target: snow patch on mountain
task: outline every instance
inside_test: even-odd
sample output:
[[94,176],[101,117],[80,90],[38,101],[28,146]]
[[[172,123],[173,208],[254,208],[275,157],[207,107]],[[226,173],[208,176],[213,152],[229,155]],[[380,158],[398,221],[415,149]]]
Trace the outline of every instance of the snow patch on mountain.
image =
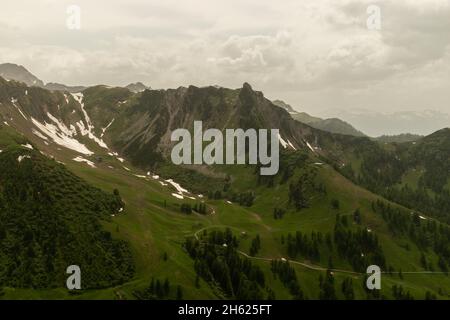
[[50,113],[48,112],[47,111],[47,115],[51,121],[52,120],[55,123],[60,131],[66,135],[70,137],[74,137],[72,136],[77,134],[75,127],[72,124],[69,129],[64,123],[60,121]]
[[87,135],[90,139],[94,141],[101,147],[105,149],[109,149],[105,142],[102,139],[95,136],[94,131],[95,127],[93,126],[89,116],[86,111],[84,107],[84,103],[83,100],[84,96],[83,93],[72,93],[72,95],[77,102],[79,103],[87,125],[87,127],[86,128],[82,120],[76,123],[82,135],[85,136]]
[[22,144],[21,146],[26,148],[32,150],[34,149],[32,145],[28,143],[24,145]]
[[18,111],[22,116],[24,119],[28,120],[28,119],[21,110],[19,106],[17,104],[18,100],[12,97],[11,98],[11,102],[13,105]]
[[33,134],[42,139],[47,141],[48,139],[48,138],[35,129],[33,127],[32,132]]
[[113,118],[111,122],[104,128],[102,128],[102,133],[100,137],[103,138],[104,135],[107,129],[111,126],[115,119]]
[[280,134],[278,134],[278,138],[280,143],[282,144],[283,148],[287,148],[288,143],[282,138]]
[[82,156],[78,156],[72,160],[75,160],[73,161],[80,162],[84,162],[88,164],[90,166],[94,168],[96,168],[95,164],[91,161],[81,157]]
[[305,141],[306,144],[311,151],[315,153],[315,150],[314,149],[308,141]]
[[167,179],[169,180],[164,180],[173,186],[177,191],[177,192],[181,194],[185,193],[189,193],[187,192],[189,191],[181,187],[181,185],[175,182],[171,179]]
[[28,155],[20,155],[17,159],[18,162],[21,163],[23,159],[27,159],[26,158],[30,159],[32,158]]
[[296,151],[297,150],[292,143],[288,140],[287,139],[288,144],[292,149]]
[[116,159],[122,163],[123,163],[126,161],[122,158],[118,156],[120,155],[116,152],[111,151],[107,153],[109,154],[107,155],[109,155],[116,158]]
[[172,196],[179,199],[183,199],[185,198],[181,195],[176,193],[172,193]]
[[88,155],[94,154],[84,145],[77,140],[72,137],[76,130],[72,125],[70,130],[65,124],[60,122],[54,117],[50,113],[46,113],[49,117],[55,124],[47,123],[46,122],[42,123],[33,118],[31,118],[33,124],[44,134],[53,140],[57,144],[80,153]]

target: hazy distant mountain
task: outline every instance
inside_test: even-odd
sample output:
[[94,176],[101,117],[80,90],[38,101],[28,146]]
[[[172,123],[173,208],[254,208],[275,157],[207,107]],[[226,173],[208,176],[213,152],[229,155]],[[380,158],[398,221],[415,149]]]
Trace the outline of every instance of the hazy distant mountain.
[[[9,63],[5,63],[0,65],[0,76],[7,80],[13,80],[24,83],[28,86],[34,86],[44,88],[53,91],[66,91],[71,93],[75,93],[80,92],[88,88],[84,86],[69,86],[64,84],[58,83],[45,83],[30,72],[24,67],[16,64]],[[141,92],[147,89],[152,89],[141,82],[137,82],[129,84],[125,87],[132,92],[135,93]]]
[[390,113],[384,113],[368,110],[334,110],[328,110],[329,115],[338,116],[342,119],[351,123],[362,130],[367,134],[374,137],[384,135],[396,135],[404,133],[408,133],[420,135],[427,135],[440,129],[450,127],[450,114],[434,110],[412,111],[402,111]]
[[309,125],[321,130],[328,131],[333,133],[337,133],[355,136],[361,136],[359,137],[365,136],[365,134],[358,130],[348,123],[340,119],[336,118],[328,118],[330,119],[325,119],[318,121],[309,123]]
[[25,83],[28,86],[32,86],[44,88],[53,91],[65,91],[73,93],[80,92],[87,88],[83,86],[68,86],[63,84],[57,83],[45,83],[30,72],[24,67],[16,64],[9,63],[0,64],[0,76],[7,80],[12,80]]
[[22,66],[10,63],[0,64],[0,76],[8,80],[13,80],[25,83],[29,86],[35,86],[42,87],[44,86],[44,82],[35,76]]
[[272,102],[279,107],[283,108],[291,114],[292,118],[298,121],[309,125],[315,128],[332,133],[336,133],[355,136],[365,136],[365,134],[358,130],[348,123],[337,118],[322,119],[322,118],[312,116],[307,113],[303,112],[298,112],[293,109],[290,105],[280,100],[276,100]]
[[81,92],[87,88],[83,86],[68,86],[63,84],[57,83],[47,83],[45,86],[46,89],[54,91],[65,91],[73,93]]
[[[381,142],[410,142],[419,140],[424,135],[430,134],[442,128],[450,127],[450,115],[446,113],[433,110],[415,111],[405,111],[390,113],[375,112],[370,110],[351,110],[331,109],[326,112],[332,117],[325,119],[316,117],[304,112],[298,112],[290,105],[280,100],[274,100],[274,104],[287,110],[295,120],[309,125],[315,128],[333,133],[337,133],[355,136],[370,136]],[[361,131],[355,128],[360,128]]]
[[141,82],[135,82],[137,83],[132,83],[126,86],[125,88],[126,88],[132,92],[136,93],[141,92],[147,89],[150,89],[150,87],[148,87]]
[[271,102],[273,103],[273,104],[280,107],[285,109],[287,111],[291,113],[296,113],[298,112],[294,110],[291,105],[288,104],[281,100],[275,100]]
[[412,142],[420,140],[420,139],[424,137],[422,135],[410,134],[401,134],[397,135],[385,135],[375,138],[376,141],[387,143],[395,142],[399,143]]
[[306,124],[319,123],[317,122],[323,121],[323,119],[311,115],[305,112],[301,112],[297,113],[291,114],[294,119],[298,121],[302,122]]

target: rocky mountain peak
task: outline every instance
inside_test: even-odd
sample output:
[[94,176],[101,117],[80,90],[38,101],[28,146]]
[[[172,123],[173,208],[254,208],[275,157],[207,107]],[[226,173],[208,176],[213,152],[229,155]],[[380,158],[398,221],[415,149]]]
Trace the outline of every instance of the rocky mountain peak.
[[29,86],[37,86],[42,87],[44,86],[44,82],[36,77],[31,73],[23,66],[11,63],[0,64],[0,76],[8,80],[13,80],[24,83]]

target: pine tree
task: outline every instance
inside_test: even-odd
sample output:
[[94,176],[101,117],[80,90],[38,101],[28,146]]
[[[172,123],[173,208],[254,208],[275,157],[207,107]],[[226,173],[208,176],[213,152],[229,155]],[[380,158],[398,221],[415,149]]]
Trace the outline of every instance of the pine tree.
[[200,278],[198,274],[196,276],[195,282],[195,286],[196,288],[200,288]]
[[178,300],[182,300],[183,298],[183,291],[181,286],[179,285],[177,285],[176,299]]
[[320,277],[319,279],[320,291],[319,299],[322,300],[337,300],[334,285],[334,278],[331,271],[327,270],[325,278]]
[[170,291],[170,283],[167,277],[164,282],[163,291],[163,296],[166,297],[169,295]]
[[345,299],[349,300],[353,300],[355,296],[354,297],[353,283],[351,278],[345,278],[343,282],[342,283],[341,289],[343,294],[344,294]]

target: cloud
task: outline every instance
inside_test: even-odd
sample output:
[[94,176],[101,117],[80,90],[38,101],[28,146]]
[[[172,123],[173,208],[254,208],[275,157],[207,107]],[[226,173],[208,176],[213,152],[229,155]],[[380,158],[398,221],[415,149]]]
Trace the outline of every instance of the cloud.
[[283,71],[294,65],[295,61],[290,53],[292,40],[288,32],[280,32],[273,36],[232,36],[223,43],[219,45],[215,56],[208,59],[209,62],[223,68],[229,72],[248,73],[266,73],[279,70]]
[[[308,1],[286,0],[281,4],[266,0],[214,2],[203,0],[178,1],[128,0],[93,1],[81,0],[75,1],[82,8],[82,30],[70,31],[65,27],[66,7],[74,1],[46,1],[25,0],[21,2],[8,2],[2,5],[0,44],[0,60],[23,64],[45,81],[56,81],[71,84],[101,84],[123,85],[129,82],[142,81],[156,88],[216,84],[231,87],[240,87],[246,81],[272,98],[281,98],[310,112],[325,110],[332,106],[350,108],[368,107],[420,109],[427,100],[429,107],[444,110],[448,107],[448,87],[450,80],[447,72],[450,64],[450,9],[448,0],[399,1],[389,0],[370,1],[366,0],[324,0]],[[366,28],[367,6],[374,3],[381,7],[382,27],[380,31],[371,31]]]

